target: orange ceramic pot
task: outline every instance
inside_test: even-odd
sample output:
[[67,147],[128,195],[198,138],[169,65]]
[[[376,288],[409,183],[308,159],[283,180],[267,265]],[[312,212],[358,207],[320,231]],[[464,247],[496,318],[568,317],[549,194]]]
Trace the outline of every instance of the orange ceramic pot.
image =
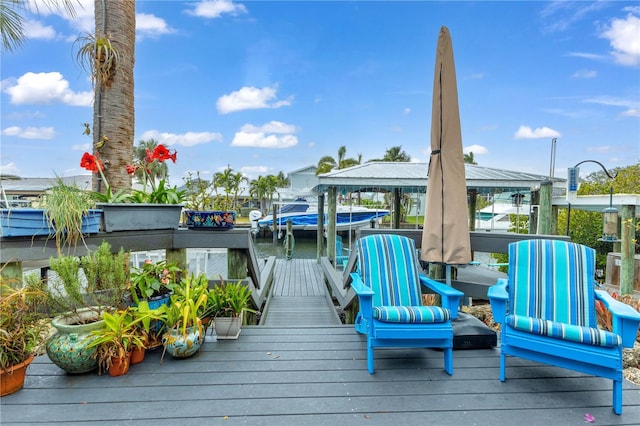
[[0,396],[3,396],[11,394],[23,388],[25,380],[27,368],[34,358],[34,356],[30,354],[29,358],[21,363],[14,366],[6,370],[0,370]]

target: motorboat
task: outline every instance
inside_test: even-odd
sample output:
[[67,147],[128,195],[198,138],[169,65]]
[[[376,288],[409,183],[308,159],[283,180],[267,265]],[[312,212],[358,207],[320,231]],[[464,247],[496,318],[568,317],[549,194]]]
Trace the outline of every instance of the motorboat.
[[[305,198],[299,198],[292,202],[283,203],[276,213],[277,229],[285,229],[289,220],[292,222],[293,230],[317,230],[318,220],[318,211],[317,204],[308,202]],[[389,210],[369,208],[368,207],[348,205],[337,205],[337,212],[336,231],[343,231],[354,230],[358,228],[367,227],[371,226],[372,221],[378,225],[382,219],[389,214]],[[250,213],[250,218],[253,228],[259,230],[264,229],[273,230],[274,222],[272,214],[262,217],[260,212],[256,210]],[[325,208],[324,217],[325,228],[327,225],[327,212]]]

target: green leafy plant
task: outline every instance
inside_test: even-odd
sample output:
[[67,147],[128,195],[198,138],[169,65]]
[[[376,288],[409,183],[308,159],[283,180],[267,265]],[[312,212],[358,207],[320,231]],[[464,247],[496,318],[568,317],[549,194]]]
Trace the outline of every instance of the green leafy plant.
[[104,35],[97,35],[86,33],[74,41],[74,46],[77,47],[76,60],[82,69],[91,75],[93,86],[98,85],[103,88],[107,88],[111,86],[118,66],[121,60],[119,51],[113,45],[108,37]]
[[39,320],[43,317],[36,309],[37,305],[43,301],[46,296],[40,289],[27,285],[13,286],[5,280],[0,279],[0,370],[5,370],[28,359],[42,339],[41,334],[44,328],[44,322]]
[[254,313],[258,312],[248,307],[251,299],[251,292],[247,286],[243,285],[241,280],[235,283],[227,283],[223,282],[216,286],[209,291],[208,302],[208,309],[214,316],[221,317],[238,317],[244,312],[250,312]]
[[174,263],[168,263],[165,261],[153,262],[147,259],[144,263],[141,268],[134,269],[130,274],[131,282],[129,287],[132,299],[137,304],[142,300],[161,296],[165,296],[171,293],[176,283],[180,281],[183,271]]
[[213,193],[212,182],[201,178],[199,170],[198,172],[197,170],[195,178],[190,171],[184,180],[186,189],[185,199],[187,208],[201,211],[213,209],[213,198],[212,200]]
[[45,208],[45,213],[48,220],[55,233],[54,235],[58,252],[61,253],[63,247],[67,247],[67,252],[76,247],[78,242],[83,238],[82,227],[83,218],[88,214],[90,209],[95,207],[95,202],[89,193],[75,186],[67,185],[61,178],[57,178],[57,184],[43,195],[42,203]]
[[194,274],[189,274],[181,280],[174,293],[171,297],[171,301],[167,310],[167,318],[166,323],[169,328],[177,330],[183,335],[187,335],[187,328],[192,327],[202,327],[200,315],[204,312],[207,303],[208,293],[207,287],[208,283],[206,275],[202,274],[197,276]]

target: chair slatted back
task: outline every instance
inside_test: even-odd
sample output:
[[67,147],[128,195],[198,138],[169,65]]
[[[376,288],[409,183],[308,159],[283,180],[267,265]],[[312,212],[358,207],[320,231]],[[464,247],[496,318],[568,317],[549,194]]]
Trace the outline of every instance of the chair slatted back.
[[400,235],[384,234],[376,234],[363,237],[357,241],[358,253],[358,263],[361,276],[365,285],[372,289],[375,293],[373,300],[373,306],[422,306],[421,295],[417,264],[417,253],[414,240]]
[[595,262],[595,250],[579,244],[564,241],[535,239],[516,242],[509,244],[509,299],[510,313],[547,320],[589,327],[596,327],[594,284]]

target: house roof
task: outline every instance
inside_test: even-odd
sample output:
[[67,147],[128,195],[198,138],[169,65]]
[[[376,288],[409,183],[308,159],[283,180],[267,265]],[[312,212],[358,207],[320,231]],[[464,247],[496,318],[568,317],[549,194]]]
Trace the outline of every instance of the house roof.
[[[426,192],[428,168],[428,163],[396,162],[371,162],[347,168],[336,170],[328,173],[319,175],[319,183],[312,189],[317,192],[324,192],[330,187],[337,187],[339,191],[344,190],[350,192],[359,191],[363,192],[388,191],[398,188],[407,193],[421,193]],[[465,164],[465,174],[468,189],[477,191],[481,193],[490,193],[497,190],[506,191],[515,191],[523,189],[529,189],[539,186],[541,182],[549,180],[549,176],[507,170],[483,167],[475,165]],[[567,180],[560,178],[552,178],[554,185],[561,185]]]

